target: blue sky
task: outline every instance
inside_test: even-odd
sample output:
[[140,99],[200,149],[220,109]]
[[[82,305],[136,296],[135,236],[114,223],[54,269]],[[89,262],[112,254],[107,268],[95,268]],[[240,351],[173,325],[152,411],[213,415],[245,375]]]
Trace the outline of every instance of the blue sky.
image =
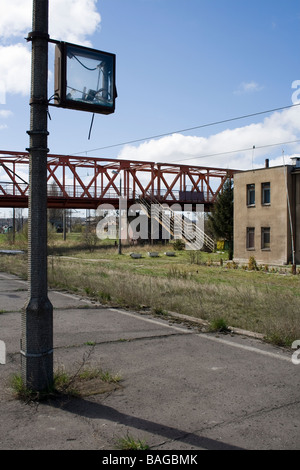
[[[88,139],[91,117],[89,113],[50,107],[49,134],[48,145],[51,153],[95,156],[171,162],[246,169],[263,164],[265,158],[270,158],[272,164],[282,164],[282,150],[287,157],[300,153],[300,143],[266,146],[300,139],[300,107],[293,108],[184,132],[177,131],[286,106],[292,105],[292,94],[300,88],[300,1],[294,0],[50,0],[50,33],[52,38],[81,44],[116,54],[117,64],[117,90],[116,111],[112,116],[96,115],[90,139]],[[0,149],[23,151],[28,147],[29,101],[30,45],[23,39],[31,29],[31,0],[1,0],[0,9]],[[53,92],[53,46],[49,50],[49,98]],[[160,138],[139,140],[162,134],[171,134]],[[133,140],[141,141],[126,145],[116,145]],[[237,151],[243,149],[251,149],[255,145],[256,151]]]

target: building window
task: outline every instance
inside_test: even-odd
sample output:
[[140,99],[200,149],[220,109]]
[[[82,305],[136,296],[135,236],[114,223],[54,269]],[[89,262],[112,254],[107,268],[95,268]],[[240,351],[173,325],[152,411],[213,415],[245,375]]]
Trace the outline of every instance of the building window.
[[261,230],[261,248],[264,250],[270,250],[270,228],[264,227]]
[[255,248],[255,228],[251,227],[248,227],[247,230],[247,237],[246,244],[247,250],[254,250]]
[[248,184],[247,187],[247,205],[250,206],[254,206],[255,204],[255,184]]
[[266,183],[262,183],[262,203],[263,205],[267,205],[270,204],[270,183],[268,182]]

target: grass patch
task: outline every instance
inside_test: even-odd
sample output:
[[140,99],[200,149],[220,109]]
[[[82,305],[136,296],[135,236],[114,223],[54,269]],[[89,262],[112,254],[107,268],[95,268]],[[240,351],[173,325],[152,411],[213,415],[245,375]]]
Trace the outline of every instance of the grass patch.
[[32,390],[24,384],[21,374],[16,374],[11,377],[11,387],[16,398],[26,402],[36,402],[49,399],[61,398],[65,396],[72,397],[81,397],[110,392],[118,388],[121,378],[119,374],[112,374],[110,371],[104,370],[100,367],[91,367],[88,362],[94,350],[94,343],[87,353],[84,354],[82,361],[74,373],[68,373],[62,365],[59,365],[54,372],[53,383],[47,390],[40,392]]
[[107,383],[119,383],[121,379],[120,375],[118,374],[114,375],[110,372],[108,371],[104,371],[100,368],[99,370],[98,368],[92,369],[89,368],[82,371],[78,374],[79,381],[87,381],[92,380],[96,378],[98,378],[104,382]]
[[157,307],[153,309],[153,313],[156,315],[161,316],[167,316],[168,314],[168,312],[163,309],[159,307]]
[[137,439],[132,436],[128,434],[126,436],[118,439],[116,443],[116,448],[119,450],[147,450],[150,448],[149,447],[144,440]]
[[20,374],[14,374],[11,379],[11,387],[16,398],[26,402],[38,400],[39,396],[37,393],[26,387],[24,383]]
[[[221,330],[213,323],[222,318],[225,326],[244,329],[263,334],[267,340],[275,344],[290,346],[293,341],[300,338],[300,275],[292,276],[289,267],[259,267],[254,259],[248,265],[243,267],[227,263],[226,253],[191,252],[187,250],[176,251],[176,257],[167,257],[164,253],[173,249],[162,245],[154,246],[160,257],[150,258],[147,253],[153,250],[153,246],[123,247],[122,256],[118,255],[116,248],[99,244],[92,253],[82,247],[79,240],[73,239],[64,243],[61,238],[55,242],[55,251],[59,251],[60,256],[50,256],[48,274],[49,287],[71,291],[94,299],[101,303],[130,308],[138,310],[143,306],[159,316],[171,311],[205,320],[216,331]],[[18,255],[13,257],[2,255],[1,260],[2,269],[27,279],[27,255]],[[129,255],[133,251],[143,254],[143,259],[133,259]]]
[[27,403],[32,402],[36,402],[45,400],[58,398],[63,396],[74,397],[78,397],[89,396],[109,392],[116,389],[121,379],[120,375],[112,375],[109,371],[105,371],[95,368],[97,369],[87,369],[72,375],[63,370],[59,370],[54,373],[54,383],[50,388],[42,392],[37,392],[25,386],[21,376],[18,374],[13,376],[11,380],[11,387],[16,398]]
[[229,328],[224,318],[216,318],[210,321],[209,330],[211,332],[225,332],[229,331]]

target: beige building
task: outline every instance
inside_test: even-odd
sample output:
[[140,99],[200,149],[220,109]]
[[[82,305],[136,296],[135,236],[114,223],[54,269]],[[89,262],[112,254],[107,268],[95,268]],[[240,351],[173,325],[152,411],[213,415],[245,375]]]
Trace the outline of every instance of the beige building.
[[265,168],[240,172],[234,175],[234,261],[241,263],[247,263],[252,255],[258,264],[283,265],[295,262],[300,264],[300,158],[295,160],[295,165],[284,165],[270,168],[267,159]]

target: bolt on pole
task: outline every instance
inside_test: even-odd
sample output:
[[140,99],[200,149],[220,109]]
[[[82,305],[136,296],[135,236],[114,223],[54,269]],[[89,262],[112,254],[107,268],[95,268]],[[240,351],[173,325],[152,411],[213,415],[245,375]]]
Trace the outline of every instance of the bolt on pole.
[[30,129],[28,133],[30,137],[29,158],[29,178],[28,251],[28,298],[22,313],[21,362],[22,379],[26,388],[36,391],[42,391],[48,389],[53,383],[53,307],[48,298],[47,273],[47,185],[48,121],[48,0],[33,0],[32,31],[27,38],[32,44],[31,94],[30,105]]

